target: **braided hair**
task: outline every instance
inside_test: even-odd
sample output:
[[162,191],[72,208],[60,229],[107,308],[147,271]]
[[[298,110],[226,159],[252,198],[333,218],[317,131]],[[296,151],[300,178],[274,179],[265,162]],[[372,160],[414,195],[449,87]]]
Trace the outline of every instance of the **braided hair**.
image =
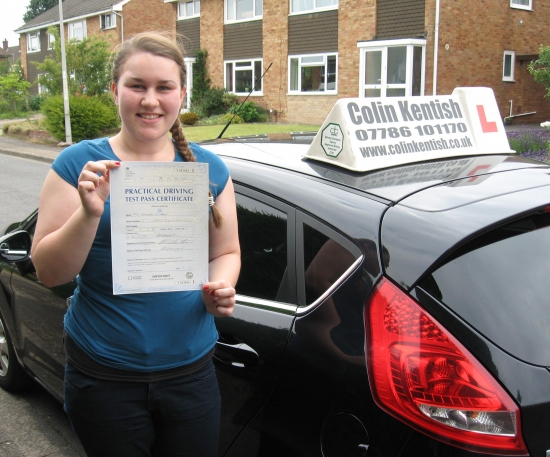
[[[180,71],[180,83],[182,88],[185,87],[186,79],[186,73],[181,36],[170,34],[163,32],[143,32],[137,34],[120,44],[113,61],[111,76],[113,83],[118,83],[121,69],[131,55],[141,52],[146,52],[156,56],[168,58],[176,63]],[[179,116],[174,123],[170,130],[177,150],[187,162],[196,162],[196,158],[191,149],[183,131]],[[212,215],[214,224],[218,228],[222,227],[223,219],[218,209],[213,204],[212,209]],[[210,190],[208,195],[212,197]]]

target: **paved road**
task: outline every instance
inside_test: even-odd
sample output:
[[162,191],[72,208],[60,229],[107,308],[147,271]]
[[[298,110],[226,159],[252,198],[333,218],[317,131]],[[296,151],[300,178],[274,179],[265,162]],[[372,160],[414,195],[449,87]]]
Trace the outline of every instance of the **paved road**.
[[48,163],[2,154],[0,154],[0,230],[2,233],[8,224],[26,218],[38,205],[40,192],[45,178],[50,166]]
[[41,387],[37,385],[24,392],[15,394],[6,392],[0,389],[0,438],[0,457],[85,457],[85,453],[71,427],[67,416],[63,410],[62,405]]

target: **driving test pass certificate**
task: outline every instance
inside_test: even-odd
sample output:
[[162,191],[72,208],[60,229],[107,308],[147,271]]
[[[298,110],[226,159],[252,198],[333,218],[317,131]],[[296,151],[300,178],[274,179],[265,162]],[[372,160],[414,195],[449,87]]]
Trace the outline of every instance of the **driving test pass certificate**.
[[110,196],[113,282],[113,294],[146,293],[200,289],[208,277],[208,199],[209,181],[208,164],[203,163],[145,162],[122,162],[120,167],[110,171],[111,192]]

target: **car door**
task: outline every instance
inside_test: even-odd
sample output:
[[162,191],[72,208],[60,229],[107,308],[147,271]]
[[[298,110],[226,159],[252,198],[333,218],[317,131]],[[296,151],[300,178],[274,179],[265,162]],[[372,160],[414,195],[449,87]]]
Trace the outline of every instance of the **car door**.
[[[37,377],[42,384],[61,401],[63,394],[63,384],[65,357],[63,342],[63,320],[67,307],[67,298],[73,293],[75,286],[75,281],[57,287],[49,288],[43,285],[37,278],[32,262],[26,262],[13,269],[10,282],[13,300],[12,306],[15,324],[16,335],[12,335],[17,341],[23,362]],[[36,220],[32,220],[25,229],[33,236]]]
[[[222,410],[220,455],[224,454],[241,431],[253,418],[267,400],[275,384],[293,321],[296,307],[295,234],[295,213],[294,209],[273,197],[244,187],[235,183],[242,265],[241,272],[237,286],[237,299],[232,317],[216,319],[219,337],[214,358],[222,397]],[[247,446],[254,446],[258,443],[248,442]]]

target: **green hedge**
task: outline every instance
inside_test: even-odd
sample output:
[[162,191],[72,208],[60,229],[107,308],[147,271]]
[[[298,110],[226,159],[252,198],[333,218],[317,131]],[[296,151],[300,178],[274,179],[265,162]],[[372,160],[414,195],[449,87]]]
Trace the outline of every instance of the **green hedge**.
[[[106,130],[116,128],[119,124],[119,119],[117,113],[115,104],[107,97],[69,96],[71,130],[73,143],[86,139],[91,139],[99,137]],[[62,96],[51,96],[42,102],[42,112],[45,116],[45,122],[46,128],[51,135],[59,141],[64,140],[66,136],[65,129],[64,103]]]

